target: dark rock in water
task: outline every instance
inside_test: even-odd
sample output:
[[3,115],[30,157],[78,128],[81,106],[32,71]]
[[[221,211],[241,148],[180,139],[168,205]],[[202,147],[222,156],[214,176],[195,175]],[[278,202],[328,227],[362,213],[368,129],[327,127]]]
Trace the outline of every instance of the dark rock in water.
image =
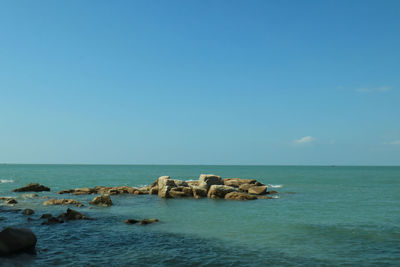
[[41,214],[43,215],[39,218],[41,219],[45,219],[53,217],[52,214]]
[[101,195],[103,196],[98,196],[93,199],[90,203],[91,204],[95,205],[108,206],[112,206],[113,204],[110,196],[108,195]]
[[266,194],[267,188],[267,186],[253,186],[249,188],[248,191],[249,194],[262,195]]
[[47,218],[47,221],[43,222],[42,225],[49,225],[61,223],[63,223],[65,222],[61,219],[59,219],[50,215],[51,216]]
[[15,253],[22,252],[34,252],[37,239],[33,232],[29,229],[17,228],[13,228],[9,227],[0,232],[0,256],[7,256]]
[[126,224],[135,224],[139,222],[138,220],[132,219],[128,219],[124,221]]
[[66,212],[58,216],[57,218],[63,220],[89,220],[92,218],[87,217],[84,215],[74,210],[68,208]]
[[24,187],[12,190],[14,191],[12,192],[37,192],[46,191],[50,191],[50,188],[47,187],[39,184],[37,183],[30,183],[32,184],[28,184]]
[[31,215],[35,213],[34,210],[30,209],[24,209],[22,212],[22,214],[27,215]]
[[258,198],[255,196],[240,192],[231,192],[225,195],[225,199],[236,200],[255,200]]
[[11,198],[7,200],[6,199],[6,204],[17,204],[18,203],[15,199]]
[[157,222],[159,222],[159,220],[157,219],[144,219],[140,221],[140,225],[145,225]]
[[268,194],[278,194],[278,192],[273,190],[265,192]]
[[7,218],[2,217],[0,217],[0,221],[3,221]]

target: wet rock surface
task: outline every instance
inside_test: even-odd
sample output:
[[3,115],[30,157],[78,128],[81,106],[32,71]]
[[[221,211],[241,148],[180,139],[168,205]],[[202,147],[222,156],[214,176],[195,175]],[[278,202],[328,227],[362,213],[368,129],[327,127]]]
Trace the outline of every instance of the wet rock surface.
[[47,187],[39,184],[37,183],[30,183],[32,184],[27,184],[26,186],[19,188],[13,190],[13,192],[37,192],[46,191],[50,191],[50,188]]

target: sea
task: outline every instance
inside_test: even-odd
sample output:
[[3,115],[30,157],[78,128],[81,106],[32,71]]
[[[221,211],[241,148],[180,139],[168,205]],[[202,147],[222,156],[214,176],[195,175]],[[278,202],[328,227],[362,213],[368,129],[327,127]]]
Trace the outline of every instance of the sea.
[[[30,228],[37,235],[36,255],[22,254],[0,258],[0,266],[227,266],[400,266],[400,167],[348,166],[227,166],[175,165],[21,165],[1,164],[0,169],[0,197],[13,197],[19,202],[11,208],[0,201],[0,230],[6,227]],[[141,186],[151,184],[160,176],[167,175],[174,179],[197,180],[200,174],[214,174],[226,178],[253,178],[269,186],[268,190],[275,190],[279,192],[274,199],[262,199],[251,201],[237,201],[218,199],[162,199],[155,195],[111,195],[114,206],[89,208],[89,202],[95,195],[58,195],[57,191],[81,187],[108,186]],[[84,203],[83,207],[69,207],[95,219],[75,221],[52,225],[42,225],[39,218],[44,213],[59,214],[66,211],[67,206],[42,206],[47,197],[52,198],[72,198]],[[50,192],[39,192],[37,197],[11,191],[32,182],[36,182],[52,188]],[[156,218],[161,221],[149,225],[125,224],[124,219]],[[31,208],[35,211],[30,220],[19,212],[5,211],[10,208],[17,209]]]

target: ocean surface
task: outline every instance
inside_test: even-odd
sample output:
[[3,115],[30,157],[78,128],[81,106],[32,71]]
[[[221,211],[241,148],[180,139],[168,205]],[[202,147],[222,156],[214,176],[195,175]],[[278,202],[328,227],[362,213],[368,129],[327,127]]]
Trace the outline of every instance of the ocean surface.
[[[368,266],[400,266],[400,167],[365,167],[249,166],[104,165],[0,165],[0,196],[17,198],[18,203],[13,208],[31,208],[35,210],[32,221],[28,221],[26,216],[19,213],[0,211],[0,228],[9,226],[30,228],[38,237],[37,255],[26,254],[0,259],[0,266],[97,266],[105,264],[112,266],[331,266],[347,265]],[[134,186],[148,185],[164,174],[176,179],[197,179],[201,173],[215,174],[227,178],[254,178],[270,186],[269,190],[275,190],[280,193],[276,199],[249,201],[237,201],[202,199],[161,199],[153,195],[119,195],[111,196],[114,203],[112,207],[96,207],[88,210],[88,203],[95,195],[57,195],[57,191],[82,187],[129,185]],[[76,221],[47,226],[38,219],[43,213],[59,214],[66,211],[67,206],[41,206],[45,199],[24,197],[22,193],[14,193],[10,190],[31,182],[37,182],[51,188],[51,192],[42,192],[37,194],[54,198],[73,198],[84,203],[84,208],[70,207],[97,220]],[[129,219],[158,218],[160,222],[145,226],[124,224],[124,220]]]

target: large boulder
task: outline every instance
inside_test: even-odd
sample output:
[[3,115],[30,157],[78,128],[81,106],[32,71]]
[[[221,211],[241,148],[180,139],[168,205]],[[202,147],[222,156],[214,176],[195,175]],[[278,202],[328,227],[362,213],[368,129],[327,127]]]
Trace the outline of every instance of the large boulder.
[[255,186],[254,184],[243,184],[239,186],[239,191],[246,192],[248,192],[249,188]]
[[91,204],[95,205],[108,206],[112,206],[113,204],[110,196],[108,195],[102,195],[94,198],[90,203]]
[[212,185],[224,185],[224,183],[220,176],[218,176],[211,174],[201,174],[199,178],[199,187],[202,188],[206,189],[208,191]]
[[46,191],[50,191],[50,188],[47,187],[39,184],[37,183],[30,183],[32,184],[27,184],[26,186],[19,188],[13,190],[13,192],[37,192]]
[[6,256],[14,253],[23,252],[34,252],[37,239],[35,235],[31,230],[22,228],[14,228],[8,227],[0,232],[0,256]]
[[158,185],[151,187],[149,191],[149,194],[152,195],[157,195],[158,193]]
[[76,200],[72,199],[50,199],[48,200],[43,202],[44,207],[45,206],[50,205],[77,205],[75,206],[79,207],[83,206],[83,204]]
[[207,197],[207,190],[203,188],[201,188],[198,186],[193,186],[192,189],[193,194],[194,198],[202,198]]
[[225,185],[229,186],[236,187],[238,188],[240,185],[247,184],[253,184],[257,182],[258,181],[254,179],[250,179],[232,178],[225,178],[227,179],[223,179]]
[[208,197],[211,198],[224,198],[226,194],[236,191],[237,190],[233,187],[222,185],[211,185],[211,186],[208,192]]
[[189,197],[193,196],[192,188],[188,187],[178,186],[180,187],[172,187],[169,192],[169,196],[173,198],[182,197]]
[[158,196],[164,198],[168,198],[170,197],[169,192],[170,191],[172,187],[176,187],[174,180],[170,179],[170,177],[168,176],[162,176],[158,178]]
[[266,194],[267,188],[267,186],[253,186],[249,188],[248,191],[249,194],[259,195],[263,195]]
[[236,200],[255,200],[258,198],[255,196],[240,192],[231,192],[225,195],[225,199]]

